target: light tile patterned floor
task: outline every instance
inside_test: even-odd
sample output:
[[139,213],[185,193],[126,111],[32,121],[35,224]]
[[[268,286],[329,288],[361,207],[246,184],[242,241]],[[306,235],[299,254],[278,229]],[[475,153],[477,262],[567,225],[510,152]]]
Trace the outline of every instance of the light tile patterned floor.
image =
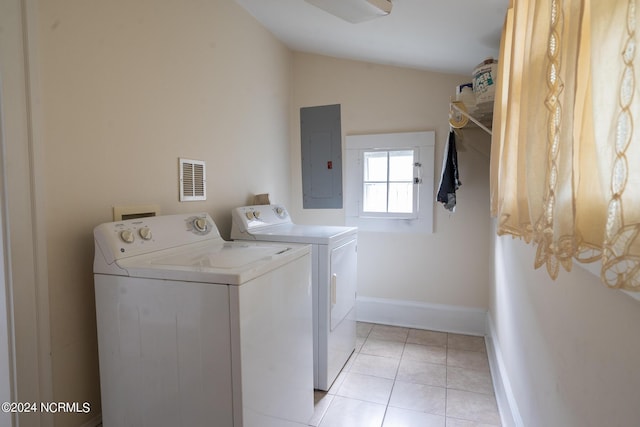
[[326,393],[316,391],[315,415],[311,422],[312,427],[483,427],[500,426],[500,419],[494,394],[485,345],[483,337],[470,336],[364,323],[358,323],[358,340],[355,352],[330,390]]

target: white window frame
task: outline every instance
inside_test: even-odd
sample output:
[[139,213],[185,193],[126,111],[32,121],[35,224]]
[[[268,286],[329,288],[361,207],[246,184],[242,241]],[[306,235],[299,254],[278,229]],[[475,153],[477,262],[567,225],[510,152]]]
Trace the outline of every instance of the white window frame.
[[[434,179],[434,161],[435,131],[424,131],[422,132],[411,132],[361,135],[348,135],[345,139],[346,144],[345,173],[345,216],[346,224],[350,226],[357,226],[360,230],[367,231],[433,233]],[[414,150],[414,162],[421,166],[414,166],[414,177],[418,178],[417,191],[415,202],[417,211],[410,215],[400,215],[392,213],[378,214],[363,211],[362,205],[364,185],[363,157],[365,152],[380,150],[385,151],[394,151],[408,149]]]
[[[390,172],[390,166],[389,157],[390,153],[401,151],[412,151],[413,155],[413,161],[414,165],[412,169],[412,177],[420,179],[420,167],[418,167],[419,152],[419,148],[415,147],[405,147],[401,148],[369,149],[359,150],[359,159],[363,183],[362,195],[359,201],[359,217],[365,217],[391,219],[417,219],[419,210],[419,193],[418,189],[420,184],[411,181],[412,187],[412,211],[407,213],[388,212],[389,196],[389,189],[391,184],[399,182],[410,182],[408,181],[392,181],[389,176]],[[364,188],[366,183],[386,183],[387,187],[387,212],[373,212],[364,210],[365,205],[364,200],[365,196]],[[365,160],[365,154],[374,152],[387,153],[387,174],[386,181],[376,181],[374,180],[366,181],[364,176]]]

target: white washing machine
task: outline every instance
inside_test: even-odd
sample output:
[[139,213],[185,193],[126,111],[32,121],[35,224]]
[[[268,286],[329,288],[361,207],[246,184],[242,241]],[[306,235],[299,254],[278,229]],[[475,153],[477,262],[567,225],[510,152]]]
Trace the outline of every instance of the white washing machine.
[[313,377],[310,246],[306,245],[248,242],[226,242],[221,238],[214,222],[207,214],[160,216],[102,224],[94,229],[95,245],[94,272],[102,402],[102,422],[105,427],[177,426],[272,427],[307,425],[314,412]]
[[235,208],[232,212],[232,225],[231,238],[237,240],[246,240],[311,244],[312,253],[314,369],[314,388],[327,391],[335,380],[355,348],[356,331],[355,307],[357,280],[357,227],[298,225],[293,223],[286,209],[280,205],[259,205]]

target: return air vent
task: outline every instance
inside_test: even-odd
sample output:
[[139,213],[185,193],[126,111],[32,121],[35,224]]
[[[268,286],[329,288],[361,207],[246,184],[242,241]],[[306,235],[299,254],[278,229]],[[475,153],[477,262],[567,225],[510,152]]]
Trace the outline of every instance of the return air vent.
[[206,175],[205,162],[203,161],[184,159],[180,158],[180,201],[199,201],[206,200]]

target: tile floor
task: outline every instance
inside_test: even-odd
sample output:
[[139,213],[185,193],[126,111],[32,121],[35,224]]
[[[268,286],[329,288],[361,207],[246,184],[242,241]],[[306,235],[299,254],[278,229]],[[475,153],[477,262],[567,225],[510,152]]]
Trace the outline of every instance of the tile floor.
[[469,336],[365,323],[358,323],[358,338],[356,350],[329,392],[315,392],[315,414],[309,425],[320,427],[480,427],[500,426],[500,419],[494,394],[485,345],[483,337]]

